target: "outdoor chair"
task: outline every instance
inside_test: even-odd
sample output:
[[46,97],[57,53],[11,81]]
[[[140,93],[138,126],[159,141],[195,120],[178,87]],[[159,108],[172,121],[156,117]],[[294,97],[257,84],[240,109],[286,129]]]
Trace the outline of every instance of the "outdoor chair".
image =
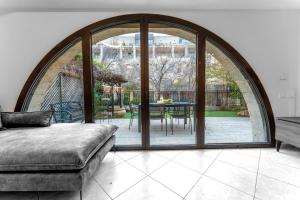
[[183,119],[184,121],[184,129],[185,129],[187,121],[187,120],[189,121],[189,125],[191,134],[192,134],[193,129],[191,117],[191,110],[190,106],[182,105],[178,105],[170,107],[168,113],[170,117],[170,123],[172,134],[173,136],[174,130],[174,119],[178,119],[178,126],[179,124],[179,119]]
[[108,122],[109,123],[112,118],[113,115],[112,110],[110,103],[110,99],[108,98],[102,98],[102,103],[100,107],[100,111],[98,115],[99,119],[100,117],[100,123],[102,118],[103,122],[105,121],[103,120],[107,120]]
[[77,121],[83,121],[84,115],[82,106],[80,102],[70,101],[68,102],[63,102],[51,104],[50,103],[50,107],[53,112],[53,116],[55,124],[56,123],[69,123]]
[[166,136],[167,134],[167,120],[166,116],[165,107],[164,105],[160,105],[156,106],[151,105],[149,108],[150,117],[150,121],[151,119],[154,120],[160,120],[161,122],[161,130],[163,130],[163,120],[165,120],[166,124]]
[[134,117],[137,116],[138,116],[138,112],[135,112],[135,107],[131,104],[129,104],[130,117],[129,126],[129,131],[132,126]]

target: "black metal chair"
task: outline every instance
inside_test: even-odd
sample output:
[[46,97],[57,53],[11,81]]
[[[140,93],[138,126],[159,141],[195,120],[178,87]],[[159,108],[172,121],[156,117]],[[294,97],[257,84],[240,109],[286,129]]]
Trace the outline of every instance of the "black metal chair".
[[101,122],[101,118],[103,121],[104,123],[104,120],[107,120],[108,122],[109,123],[113,116],[110,100],[109,98],[102,98],[102,105],[100,107],[99,117]]
[[150,105],[149,110],[149,117],[151,121],[151,119],[156,120],[160,120],[161,122],[161,130],[163,130],[163,120],[165,120],[166,124],[166,136],[167,134],[167,121],[165,105],[163,104],[161,105]]
[[67,102],[63,102],[51,104],[50,105],[51,110],[53,110],[53,116],[55,123],[68,123],[78,121],[83,121],[84,115],[83,109],[81,104],[80,102],[76,102],[71,101]]
[[138,116],[138,112],[136,112],[134,111],[135,107],[131,104],[129,104],[130,117],[129,126],[129,131],[132,126],[134,117],[137,116]]
[[174,119],[178,119],[178,126],[179,124],[179,119],[183,119],[184,121],[184,130],[188,119],[189,121],[190,131],[192,135],[192,133],[193,129],[191,117],[191,106],[185,105],[176,105],[169,107],[168,113],[170,117],[170,123],[172,134],[173,136],[174,130]]

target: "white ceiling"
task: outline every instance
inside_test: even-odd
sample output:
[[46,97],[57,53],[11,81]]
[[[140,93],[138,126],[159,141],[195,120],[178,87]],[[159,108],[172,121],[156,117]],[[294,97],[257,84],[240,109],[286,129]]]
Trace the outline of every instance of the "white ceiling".
[[0,12],[27,11],[115,11],[119,10],[130,11],[173,10],[179,11],[200,10],[300,10],[300,0],[0,0]]

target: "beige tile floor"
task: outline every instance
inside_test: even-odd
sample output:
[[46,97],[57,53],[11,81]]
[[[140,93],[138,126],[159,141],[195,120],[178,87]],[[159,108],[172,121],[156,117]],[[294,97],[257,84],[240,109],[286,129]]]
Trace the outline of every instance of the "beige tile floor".
[[[300,200],[300,150],[285,144],[279,154],[273,149],[236,149],[214,150],[195,150],[173,151],[133,151],[110,153],[105,157],[101,166],[94,177],[90,181],[89,185],[83,190],[83,200],[90,200],[175,200],[179,199],[192,200]],[[0,193],[0,200],[38,200],[79,200],[79,192],[42,192],[14,193],[9,192],[5,193]]]

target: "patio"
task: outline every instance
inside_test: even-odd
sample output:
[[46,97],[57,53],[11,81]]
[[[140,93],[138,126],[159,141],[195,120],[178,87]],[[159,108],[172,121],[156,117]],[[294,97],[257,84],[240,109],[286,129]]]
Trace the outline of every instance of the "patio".
[[[250,119],[245,117],[206,117],[205,139],[206,143],[235,143],[252,142],[252,131],[251,126]],[[176,119],[174,123],[174,135],[171,134],[171,129],[168,123],[168,133],[166,137],[165,125],[164,123],[163,130],[161,130],[161,124],[159,120],[150,120],[150,139],[151,145],[178,145],[195,144],[195,139],[196,135],[193,129],[193,134],[190,134],[190,130],[189,125],[184,130],[183,124],[183,120],[180,120],[178,124]],[[141,145],[141,134],[138,130],[138,120],[134,118],[133,125],[129,131],[128,127],[129,123],[129,119],[112,119],[109,123],[118,125],[119,129],[116,135],[116,145]],[[105,122],[101,121],[101,123],[108,123],[106,119]],[[98,119],[97,123],[100,123]]]

